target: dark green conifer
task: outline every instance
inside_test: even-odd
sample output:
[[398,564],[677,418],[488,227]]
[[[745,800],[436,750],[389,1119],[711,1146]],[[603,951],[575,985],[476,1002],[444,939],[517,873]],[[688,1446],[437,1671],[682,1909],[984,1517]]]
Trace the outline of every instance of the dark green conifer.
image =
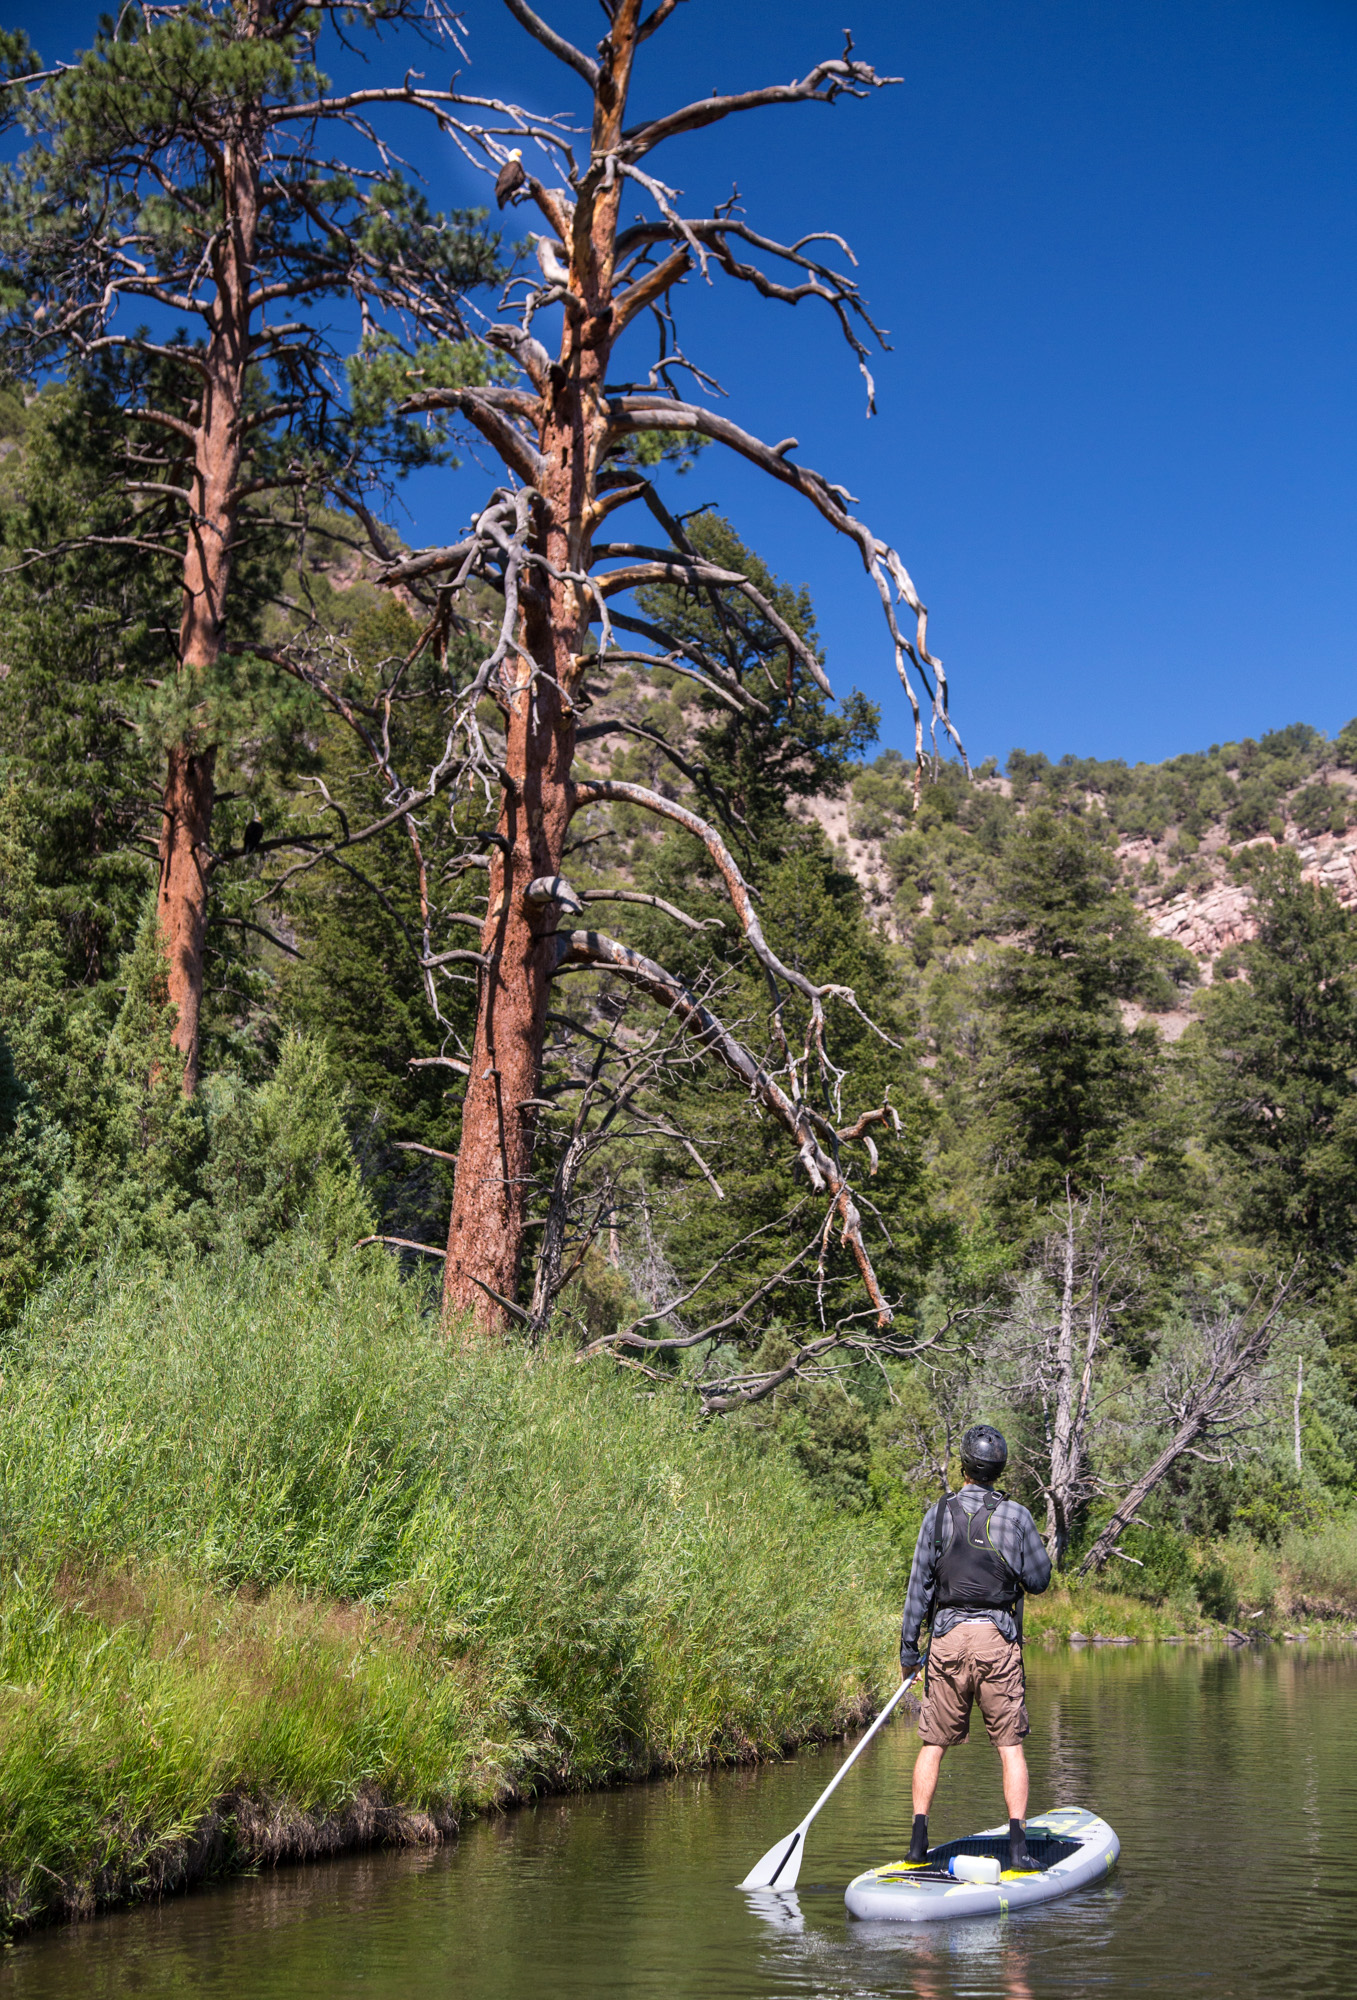
[[[466,341],[463,288],[493,270],[492,249],[474,217],[437,217],[405,179],[370,119],[381,104],[437,111],[444,94],[418,90],[410,79],[335,91],[318,67],[324,37],[343,45],[353,27],[447,30],[442,14],[417,0],[302,6],[291,0],[179,0],[179,5],[124,7],[76,62],[7,86],[5,106],[33,142],[18,164],[0,171],[0,282],[7,362],[22,375],[64,365],[78,371],[121,456],[121,517],[113,534],[93,523],[59,538],[48,554],[94,545],[123,549],[160,585],[160,682],[154,726],[165,762],[158,839],[160,925],[186,1089],[196,1082],[210,878],[241,851],[213,827],[219,748],[236,753],[231,777],[250,791],[252,739],[290,662],[262,629],[263,602],[279,596],[285,548],[303,534],[316,503],[337,498],[369,520],[374,470],[369,412],[350,409],[327,325],[337,299],[353,300],[378,342],[392,322],[433,336],[420,376],[436,382],[482,372],[479,343]],[[378,427],[381,459],[426,455],[439,434]]]
[[1259,935],[1237,953],[1246,977],[1219,980],[1206,998],[1204,1083],[1209,1137],[1226,1164],[1228,1189],[1240,1225],[1247,1236],[1287,1262],[1299,1259],[1306,1283],[1338,1303],[1348,1357],[1357,1377],[1357,1314],[1348,1295],[1357,1248],[1357,919],[1328,888],[1303,881],[1299,859],[1291,849],[1255,855],[1251,880]]
[[[786,815],[795,801],[840,796],[856,761],[877,732],[878,710],[855,688],[837,706],[829,700],[800,660],[786,648],[772,624],[753,607],[734,605],[716,593],[663,584],[637,593],[642,607],[655,624],[720,659],[758,704],[740,711],[675,676],[675,695],[694,694],[691,764],[700,771],[706,804],[719,812],[742,847],[765,842],[774,855],[786,849]],[[730,523],[710,509],[685,519],[685,537],[700,559],[746,577],[823,662],[813,608],[807,588],[795,589],[773,576],[762,559],[742,542]]]
[[1039,809],[1017,827],[1007,847],[1001,896],[1004,926],[1016,940],[1002,949],[990,986],[994,1054],[981,1087],[997,1207],[1014,1223],[1026,1212],[1047,1227],[1049,1206],[1069,1187],[1077,1197],[1131,1177],[1147,1111],[1164,1080],[1164,1054],[1153,1027],[1126,1028],[1118,1008],[1158,976],[1152,946],[1097,822]]

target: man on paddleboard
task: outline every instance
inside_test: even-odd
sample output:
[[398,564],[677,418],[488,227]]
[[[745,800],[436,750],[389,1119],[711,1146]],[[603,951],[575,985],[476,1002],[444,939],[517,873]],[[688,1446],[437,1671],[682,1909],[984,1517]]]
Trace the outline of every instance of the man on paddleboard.
[[977,1425],[965,1432],[960,1453],[965,1482],[960,1492],[940,1500],[926,1514],[916,1543],[902,1622],[901,1667],[906,1678],[919,1666],[921,1627],[931,1622],[919,1732],[922,1742],[913,1773],[913,1827],[908,1860],[921,1866],[928,1858],[928,1814],[946,1749],[967,1740],[971,1707],[977,1702],[1001,1762],[1004,1796],[1010,1823],[1011,1867],[1030,1866],[1025,1830],[1029,1783],[1023,1741],[1029,1730],[1022,1653],[1023,1594],[1044,1592],[1051,1578],[1051,1562],[1029,1510],[994,1489],[1009,1456],[1003,1435],[989,1425]]

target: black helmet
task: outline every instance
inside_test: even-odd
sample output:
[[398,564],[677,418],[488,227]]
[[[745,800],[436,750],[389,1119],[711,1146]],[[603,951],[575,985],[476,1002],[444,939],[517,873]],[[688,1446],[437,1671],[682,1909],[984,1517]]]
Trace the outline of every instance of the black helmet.
[[1008,1457],[1007,1445],[1001,1433],[992,1426],[982,1424],[972,1427],[966,1431],[961,1442],[960,1453],[962,1469],[970,1478],[984,1485],[990,1485],[1002,1474]]

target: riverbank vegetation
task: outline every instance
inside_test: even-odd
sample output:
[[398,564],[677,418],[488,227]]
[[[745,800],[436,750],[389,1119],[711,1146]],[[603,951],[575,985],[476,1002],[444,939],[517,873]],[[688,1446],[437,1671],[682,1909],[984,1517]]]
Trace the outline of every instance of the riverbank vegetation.
[[210,1872],[371,1839],[432,1837],[473,1809],[534,1793],[769,1753],[848,1726],[888,1683],[893,1642],[888,1550],[875,1523],[845,1521],[786,1461],[733,1430],[701,1434],[684,1410],[550,1346],[529,1361],[495,1346],[448,1347],[421,1291],[372,1258],[332,1258],[302,1230],[261,1258],[240,1245],[178,1270],[74,1275],[38,1300],[10,1337],[0,1418],[5,1588],[0,1614],[0,1910],[9,1924],[170,1887]]
[[[0,1872],[10,1921],[94,1907],[210,1871],[364,1838],[430,1836],[497,1799],[776,1750],[845,1727],[888,1685],[903,1580],[925,1508],[955,1482],[965,1424],[998,1421],[1060,1571],[1032,1638],[1263,1634],[1357,1612],[1357,927],[1346,840],[1357,786],[1357,723],[1330,739],[1305,724],[1146,767],[1014,751],[1005,770],[871,748],[899,724],[830,678],[813,606],[711,505],[683,513],[681,480],[700,448],[731,444],[863,549],[910,618],[890,642],[928,680],[924,619],[898,558],[845,514],[843,491],[712,411],[656,394],[580,403],[579,381],[629,319],[578,290],[544,237],[521,324],[492,323],[519,195],[539,223],[617,187],[545,191],[494,134],[475,139],[508,204],[502,226],[357,168],[310,192],[307,147],[261,180],[276,217],[258,263],[316,299],[358,282],[372,324],[358,353],[330,356],[304,324],[267,338],[235,272],[202,261],[183,216],[239,197],[213,181],[213,119],[281,130],[317,79],[310,44],[246,8],[129,9],[81,68],[19,83],[37,150],[0,190],[0,934]],[[186,283],[217,361],[223,299],[249,322],[227,398],[253,443],[224,473],[199,351],[164,326],[94,349],[113,227],[141,230]],[[513,475],[456,549],[408,551],[386,520],[400,473],[444,463],[472,437],[507,455]],[[166,209],[99,206],[75,269],[69,190],[124,171],[120,117],[143,72],[159,79],[131,178],[165,170]],[[678,282],[696,243],[730,276],[749,278],[742,222],[679,223],[665,194],[627,283]],[[558,393],[573,405],[598,515],[637,508],[586,588],[571,567],[585,544]],[[1191,952],[1165,935],[1164,909],[1210,890],[1233,898],[1229,947]],[[844,55],[797,91],[863,95],[880,80]],[[868,328],[853,282],[817,264],[807,291]],[[562,360],[549,362],[531,323],[568,296]],[[311,222],[340,216],[358,261],[332,267]]]

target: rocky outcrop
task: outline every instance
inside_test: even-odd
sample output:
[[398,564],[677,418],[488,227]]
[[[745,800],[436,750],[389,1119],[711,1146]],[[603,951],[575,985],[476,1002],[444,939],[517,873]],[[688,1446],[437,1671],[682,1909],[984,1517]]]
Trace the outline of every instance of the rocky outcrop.
[[[1209,984],[1215,963],[1226,949],[1249,941],[1256,933],[1249,888],[1235,879],[1230,864],[1232,852],[1224,827],[1217,823],[1190,857],[1179,851],[1173,830],[1158,841],[1145,837],[1123,840],[1117,847],[1118,860],[1153,935],[1182,946],[1199,962],[1204,981]],[[884,842],[855,834],[850,800],[816,798],[795,808],[797,815],[818,822],[842,862],[861,884],[869,913],[891,939],[901,935],[901,920],[893,905],[891,877],[884,860]],[[1295,823],[1287,823],[1281,842],[1299,853],[1304,879],[1330,888],[1345,907],[1357,908],[1357,825],[1343,834],[1306,835]],[[1184,861],[1193,873],[1192,886],[1168,895],[1158,884],[1158,873],[1175,873]],[[1175,1040],[1190,1016],[1154,1017],[1160,1030]],[[1247,845],[1274,849],[1279,843],[1266,835]],[[932,899],[925,895],[918,913],[927,915]],[[989,780],[996,789],[1009,790],[1003,781]]]
[[[1226,948],[1247,941],[1256,934],[1248,889],[1228,878],[1217,855],[1203,855],[1214,878],[1199,889],[1184,893],[1157,907],[1148,901],[1145,914],[1152,934],[1173,941],[1190,951],[1201,963],[1208,979],[1214,962]],[[1330,888],[1345,907],[1357,907],[1357,829],[1338,836],[1328,833],[1309,838],[1294,827],[1288,827],[1283,842],[1299,852],[1304,880]],[[1279,844],[1268,838],[1248,844],[1270,848]],[[1127,851],[1123,860],[1138,859]]]
[[1255,931],[1247,889],[1222,880],[1197,893],[1182,894],[1160,908],[1147,911],[1148,926],[1152,934],[1180,945],[1208,966],[1230,945],[1246,941]]
[[1341,836],[1323,835],[1316,840],[1297,840],[1304,879],[1315,881],[1332,889],[1345,907],[1357,907],[1357,829]]

